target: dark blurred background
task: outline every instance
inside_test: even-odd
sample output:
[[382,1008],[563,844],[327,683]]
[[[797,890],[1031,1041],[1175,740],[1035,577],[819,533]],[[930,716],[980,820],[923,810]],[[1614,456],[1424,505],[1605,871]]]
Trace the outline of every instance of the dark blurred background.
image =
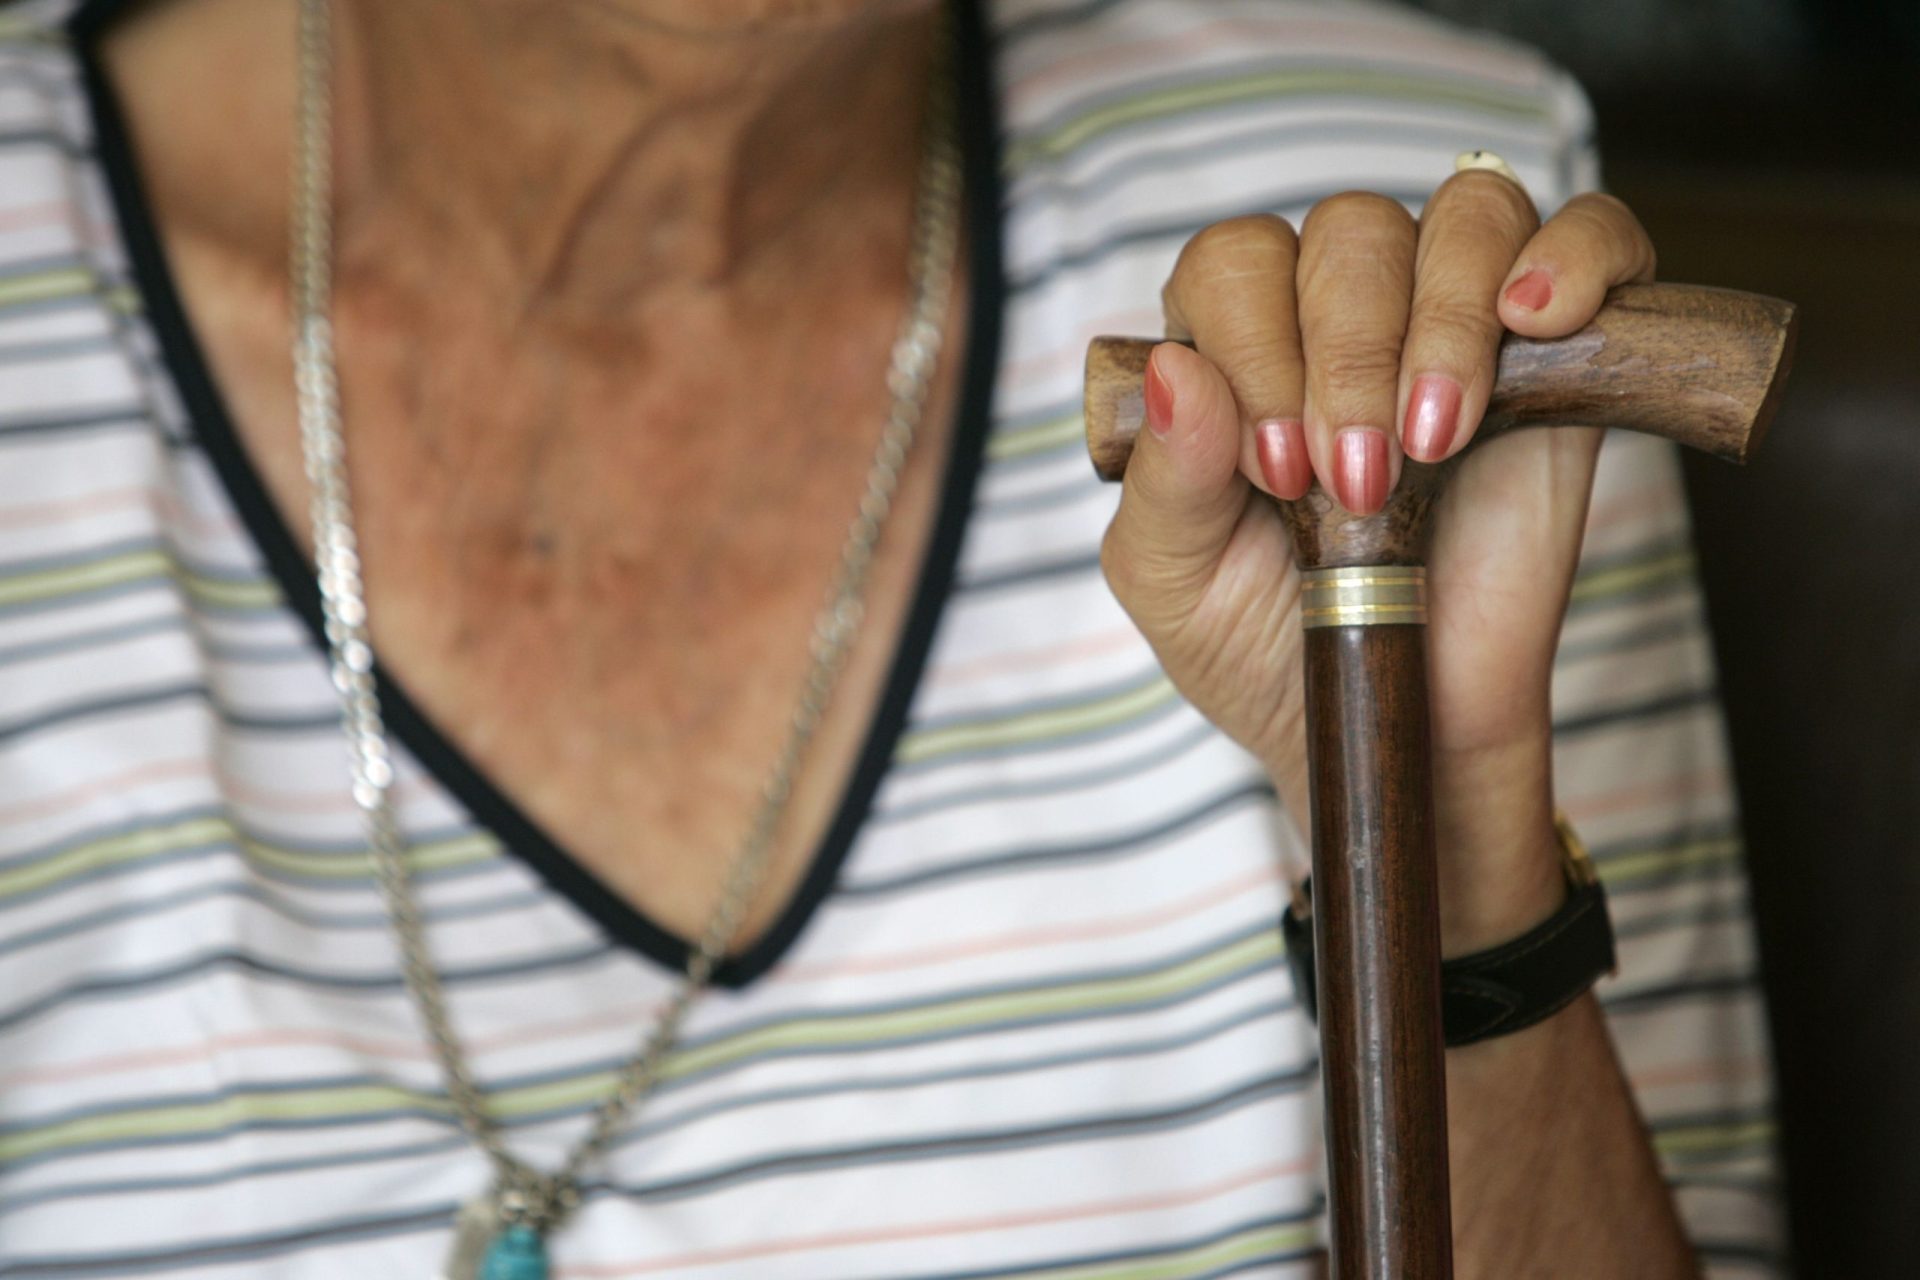
[[1920,1272],[1920,324],[1920,0],[1604,0],[1422,0],[1419,7],[1536,44],[1581,77],[1595,100],[1607,185],[1639,212],[1658,246],[1663,278],[1752,289],[1801,304],[1800,349],[1782,412],[1758,461],[1744,472],[1693,456],[1688,478],[1737,766],[1776,1049],[1796,1273],[1811,1280],[1910,1280]]

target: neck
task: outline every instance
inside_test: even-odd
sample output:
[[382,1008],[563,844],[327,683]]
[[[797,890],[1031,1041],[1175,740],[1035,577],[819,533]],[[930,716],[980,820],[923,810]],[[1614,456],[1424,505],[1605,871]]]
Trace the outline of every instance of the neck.
[[[868,208],[900,223],[911,186],[937,13],[933,0],[833,0],[803,6],[774,0],[482,0],[452,5],[334,0],[338,259],[345,277],[357,262],[434,262],[444,280],[447,260],[513,310],[606,313],[674,285],[713,291],[805,244],[824,222],[857,222]],[[277,270],[284,254],[284,184],[258,175],[283,173],[292,98],[291,2],[179,0],[127,25],[163,26],[174,55],[174,86],[234,66],[250,123],[218,122],[235,144],[187,169],[186,181],[229,202],[205,218],[252,239]],[[234,192],[259,191],[251,212],[232,207]]]
[[542,295],[607,289],[606,264],[622,263],[634,288],[673,278],[720,284],[770,250],[813,210],[861,185],[891,189],[911,176],[931,8],[800,21],[748,16],[733,24],[700,26],[726,7],[690,5],[684,21],[640,14],[638,5],[522,0],[446,5],[347,0],[342,4],[344,161],[364,208],[404,207],[438,234],[454,233]]

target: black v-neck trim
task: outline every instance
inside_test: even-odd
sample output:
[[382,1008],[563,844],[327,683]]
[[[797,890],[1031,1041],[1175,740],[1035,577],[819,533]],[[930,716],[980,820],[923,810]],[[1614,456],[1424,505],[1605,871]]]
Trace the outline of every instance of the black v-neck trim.
[[[969,256],[969,316],[957,412],[939,509],[916,589],[875,714],[835,816],[792,899],[772,927],[746,951],[720,965],[714,981],[737,989],[767,972],[792,946],[831,890],[892,758],[949,592],[987,437],[998,360],[1002,305],[1000,150],[988,31],[979,0],[956,0],[958,95]],[[242,447],[176,291],[150,211],[116,96],[97,57],[96,40],[115,16],[137,0],[86,0],[68,22],[93,115],[98,158],[105,172],[134,279],[194,433],[284,596],[304,622],[317,651],[325,652],[319,600],[312,570]],[[623,900],[577,862],[452,744],[383,669],[375,672],[388,726],[402,745],[499,841],[617,942],[676,972],[687,962],[690,944]]]

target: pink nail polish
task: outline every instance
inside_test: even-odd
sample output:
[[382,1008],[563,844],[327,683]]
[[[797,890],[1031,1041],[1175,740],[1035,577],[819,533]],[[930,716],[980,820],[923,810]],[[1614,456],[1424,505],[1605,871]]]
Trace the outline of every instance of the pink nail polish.
[[1257,424],[1255,431],[1256,452],[1263,478],[1268,490],[1278,497],[1291,500],[1301,497],[1311,484],[1311,464],[1306,449],[1303,426],[1299,420],[1268,419]]
[[1541,311],[1551,302],[1553,290],[1551,279],[1542,268],[1534,268],[1529,270],[1507,287],[1504,295],[1507,301],[1518,307],[1530,311]]
[[1341,431],[1336,438],[1336,495],[1347,510],[1355,515],[1367,515],[1378,511],[1386,501],[1389,479],[1388,444],[1385,433],[1374,428],[1357,428]]
[[1173,397],[1171,389],[1160,372],[1157,361],[1150,357],[1146,369],[1143,398],[1146,424],[1155,436],[1164,439],[1173,426]]
[[1402,435],[1405,448],[1410,456],[1425,462],[1436,462],[1444,458],[1457,430],[1463,391],[1454,379],[1442,374],[1420,374],[1412,385]]

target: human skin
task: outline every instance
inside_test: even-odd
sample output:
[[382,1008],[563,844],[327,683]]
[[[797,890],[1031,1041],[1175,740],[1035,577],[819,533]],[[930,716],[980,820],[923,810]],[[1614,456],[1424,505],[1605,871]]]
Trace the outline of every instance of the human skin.
[[[376,645],[386,664],[459,747],[614,890],[681,934],[698,932],[781,733],[804,663],[805,641],[885,406],[885,353],[903,303],[908,213],[935,10],[921,1],[483,0],[458,5],[337,0],[338,326],[348,435]],[[1272,218],[1236,220],[1202,232],[1182,255],[1166,293],[1169,327],[1197,345],[1160,347],[1150,368],[1155,430],[1143,433],[1102,558],[1118,595],[1188,699],[1265,762],[1294,813],[1305,813],[1295,573],[1267,492],[1296,493],[1313,474],[1352,509],[1376,506],[1397,474],[1402,445],[1429,457],[1435,431],[1403,432],[1419,374],[1451,376],[1461,403],[1426,415],[1451,453],[1471,438],[1501,331],[1553,337],[1584,324],[1610,282],[1651,277],[1653,253],[1629,212],[1601,197],[1577,201],[1539,232],[1524,196],[1495,174],[1450,179],[1417,223],[1389,200],[1357,193],[1322,203],[1298,234]],[[1467,459],[1441,508],[1433,555],[1430,663],[1445,949],[1458,954],[1513,936],[1550,914],[1563,894],[1551,821],[1547,680],[1585,512],[1597,439],[1565,431],[1518,434]],[[176,278],[247,448],[296,530],[305,504],[286,350],[286,180],[293,80],[291,0],[169,0],[123,21],[106,46]],[[1666,1277],[1693,1268],[1594,1001],[1586,999],[1527,1031],[1448,1054],[1457,1270],[1463,1276]],[[952,342],[875,572],[867,626],[792,805],[749,935],[779,914],[836,802],[875,704],[926,539],[951,417]]]
[[[340,0],[336,7],[337,282],[334,308],[349,458],[374,640],[385,666],[459,749],[608,887],[684,938],[700,933],[784,732],[806,665],[808,639],[888,407],[887,352],[902,311],[931,8],[811,10],[804,20],[716,5],[650,9],[508,0],[468,5]],[[105,48],[179,288],[239,434],[290,528],[305,539],[307,494],[293,404],[285,281],[295,13],[291,0],[176,0],[132,12]],[[927,417],[874,565],[867,619],[787,812],[768,879],[745,923],[747,937],[764,930],[790,898],[838,804],[878,699],[933,520],[965,316],[962,286]]]

